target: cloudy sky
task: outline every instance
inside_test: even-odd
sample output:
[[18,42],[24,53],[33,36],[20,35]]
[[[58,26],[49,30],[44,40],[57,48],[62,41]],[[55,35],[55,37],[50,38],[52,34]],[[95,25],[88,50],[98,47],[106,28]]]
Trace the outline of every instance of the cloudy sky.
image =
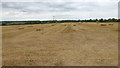
[[0,10],[1,10],[0,12],[2,12],[1,17],[2,15],[2,20],[52,20],[54,15],[56,17],[54,18],[58,20],[65,19],[94,19],[99,18],[97,19],[102,18],[117,18],[118,16],[118,1],[120,0],[31,0],[27,1],[23,0],[17,1],[19,0],[2,0],[1,4],[2,6]]

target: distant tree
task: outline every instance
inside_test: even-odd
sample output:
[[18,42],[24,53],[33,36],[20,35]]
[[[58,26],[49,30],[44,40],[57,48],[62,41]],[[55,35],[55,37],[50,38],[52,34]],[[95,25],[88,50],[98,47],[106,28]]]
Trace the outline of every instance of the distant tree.
[[95,19],[96,22],[98,22],[98,19]]
[[7,25],[7,23],[2,23],[2,27],[3,26]]
[[104,22],[104,19],[102,18],[103,19],[99,19],[99,22]]

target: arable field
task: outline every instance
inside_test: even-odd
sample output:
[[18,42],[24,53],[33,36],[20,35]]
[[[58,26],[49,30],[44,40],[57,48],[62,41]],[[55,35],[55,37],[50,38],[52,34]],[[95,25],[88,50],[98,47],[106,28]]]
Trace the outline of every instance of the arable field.
[[118,64],[118,32],[119,32],[118,28],[118,24],[116,23],[113,24],[107,23],[101,25],[101,23],[97,24],[98,23],[56,23],[54,24],[43,24],[25,25],[21,25],[7,26],[3,26],[2,29],[2,36],[3,34],[2,41],[2,62],[3,66],[117,66]]

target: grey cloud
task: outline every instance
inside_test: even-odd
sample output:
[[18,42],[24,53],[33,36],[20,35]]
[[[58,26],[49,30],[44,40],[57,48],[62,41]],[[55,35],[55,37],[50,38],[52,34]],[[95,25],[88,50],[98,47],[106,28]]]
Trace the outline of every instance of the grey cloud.
[[[88,3],[81,3],[71,2],[59,3],[45,2],[22,2],[18,3],[20,2],[16,3],[14,2],[10,2],[8,3],[3,3],[2,6],[4,8],[9,8],[18,10],[24,12],[36,13],[37,12],[57,12],[72,11],[77,11],[75,10],[82,11],[91,10],[91,8],[89,8],[95,6],[92,4],[89,5]],[[83,5],[88,4],[86,6],[88,7],[81,8],[79,7],[85,6]],[[30,7],[35,7],[35,8],[28,8]],[[35,10],[36,7],[38,8],[36,9]],[[53,9],[50,9],[51,8]]]
[[[11,10],[15,10],[21,12],[26,13],[26,16],[32,15],[33,14],[38,15],[42,16],[40,15],[48,14],[48,16],[52,14],[50,13],[57,13],[57,12],[60,14],[56,14],[56,16],[64,18],[63,17],[66,15],[67,17],[65,18],[67,18],[71,15],[70,19],[71,18],[73,18],[72,16],[76,15],[75,14],[80,16],[84,15],[88,15],[86,14],[96,16],[98,15],[97,12],[100,11],[98,12],[102,14],[104,12],[112,12],[110,13],[114,12],[110,10],[115,10],[117,9],[116,5],[117,6],[115,3],[111,4],[112,3],[107,3],[107,5],[102,5],[102,1],[101,3],[97,2],[75,2],[77,1],[73,2],[75,1],[71,2],[67,1],[63,2],[65,1],[61,2],[53,2],[47,1],[49,2],[40,1],[42,2],[3,2],[2,5],[3,11],[4,9],[6,13],[7,11],[8,13],[10,9]],[[71,13],[65,14],[66,12],[70,12]],[[8,11],[5,10],[7,9],[8,9]],[[13,11],[14,14],[15,11]],[[95,12],[96,13],[94,13],[91,12]],[[92,14],[91,14],[89,13],[93,13]],[[106,15],[108,15],[107,13]]]

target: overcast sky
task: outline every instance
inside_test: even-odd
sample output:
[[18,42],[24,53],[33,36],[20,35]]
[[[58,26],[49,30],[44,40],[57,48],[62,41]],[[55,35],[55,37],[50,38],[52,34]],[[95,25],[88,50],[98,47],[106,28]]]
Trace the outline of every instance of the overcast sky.
[[2,0],[1,6],[2,4],[2,9],[0,9],[2,13],[2,20],[52,20],[54,15],[55,17],[55,19],[84,19],[88,19],[105,18],[118,18],[118,1],[120,0],[31,0],[27,1],[23,0],[20,1],[16,0]]

